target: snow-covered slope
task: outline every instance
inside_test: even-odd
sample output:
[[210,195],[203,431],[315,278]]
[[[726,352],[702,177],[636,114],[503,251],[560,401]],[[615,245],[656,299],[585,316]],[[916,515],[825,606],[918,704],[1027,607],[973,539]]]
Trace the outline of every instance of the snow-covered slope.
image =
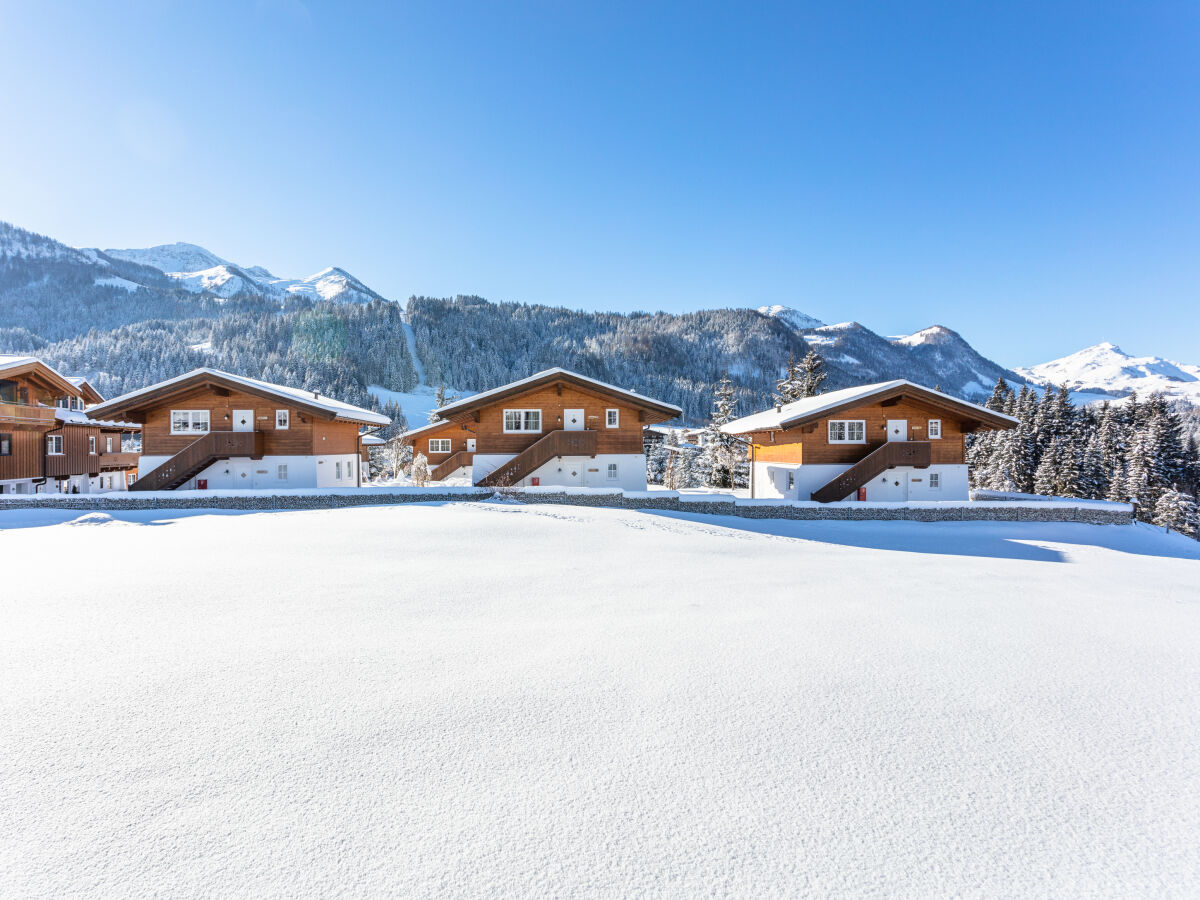
[[279,278],[263,266],[241,266],[224,259],[204,248],[193,244],[179,242],[142,249],[112,249],[104,251],[108,256],[156,267],[191,292],[207,292],[223,298],[244,294],[255,295],[274,294],[282,298],[294,296],[340,303],[362,303],[386,299],[341,268],[328,267],[312,275],[297,279]]
[[794,330],[800,331],[824,326],[823,322],[805,313],[783,305],[759,306],[757,311],[765,316],[779,319]]
[[1200,403],[1200,366],[1178,363],[1156,356],[1134,357],[1112,343],[1104,342],[1059,359],[1016,371],[1039,383],[1064,384],[1074,392],[1124,396],[1134,390],[1142,397],[1156,391],[1195,403]]
[[956,394],[976,399],[989,396],[999,376],[1011,382],[1015,380],[1013,372],[1002,367],[981,355],[955,331],[940,325],[934,325],[911,334],[893,339],[892,343],[907,350],[909,354],[938,375],[944,388],[949,385]]

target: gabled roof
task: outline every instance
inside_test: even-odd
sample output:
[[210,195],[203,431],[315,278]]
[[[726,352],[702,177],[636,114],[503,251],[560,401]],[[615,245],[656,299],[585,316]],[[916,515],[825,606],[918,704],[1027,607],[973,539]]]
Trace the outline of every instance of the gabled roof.
[[734,420],[721,426],[721,431],[730,434],[747,434],[752,432],[782,430],[798,426],[868,403],[878,402],[907,396],[952,413],[963,419],[978,423],[978,427],[989,429],[1008,429],[1019,423],[1015,418],[902,379],[848,388],[802,399]]
[[438,419],[425,425],[411,428],[403,433],[400,437],[405,438],[413,437],[426,432],[444,428],[453,424],[443,419]]
[[509,397],[518,395],[539,387],[561,381],[603,395],[615,398],[661,417],[656,421],[664,421],[679,416],[682,411],[680,407],[650,398],[632,391],[614,386],[561,368],[552,368],[520,380],[467,397],[442,406],[437,411],[444,420],[453,420],[479,408]]
[[387,426],[391,421],[387,416],[330,398],[311,391],[274,384],[205,367],[123,395],[97,405],[88,411],[90,415],[122,413],[154,406],[197,385],[214,384],[270,399],[280,399],[291,405],[313,412],[326,419]]
[[0,377],[9,378],[21,375],[31,376],[33,380],[38,381],[48,389],[59,391],[67,395],[79,395],[80,391],[74,383],[55,369],[36,357],[16,355],[0,355]]
[[104,397],[91,384],[85,376],[66,376],[67,380],[76,387],[80,394],[88,403],[95,404],[103,401]]
[[55,409],[55,418],[64,425],[76,425],[109,429],[134,430],[141,430],[142,426],[136,423],[114,420],[93,419],[88,412],[60,408]]

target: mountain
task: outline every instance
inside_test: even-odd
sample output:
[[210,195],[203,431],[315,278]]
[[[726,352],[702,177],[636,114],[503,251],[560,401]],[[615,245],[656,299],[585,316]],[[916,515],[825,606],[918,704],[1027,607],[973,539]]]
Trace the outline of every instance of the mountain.
[[1065,384],[1073,393],[1123,397],[1135,390],[1142,397],[1157,391],[1174,398],[1186,400],[1194,404],[1200,404],[1200,366],[1177,363],[1157,356],[1134,357],[1112,343],[1104,342],[1055,360],[1017,371],[1032,381],[1044,384]]
[[932,372],[936,372],[943,388],[949,387],[951,392],[963,397],[979,399],[989,397],[998,378],[1002,377],[1012,384],[1019,384],[1022,380],[1015,372],[1003,368],[980,354],[955,331],[940,325],[935,325],[909,335],[891,339],[893,344],[906,348],[911,357],[919,361]]
[[386,299],[343,269],[328,267],[312,275],[297,279],[278,278],[263,266],[241,266],[220,257],[205,248],[190,243],[179,242],[142,249],[110,249],[102,252],[109,257],[134,262],[159,269],[185,289],[195,293],[207,293],[220,298],[228,298],[240,295],[276,297],[282,302],[295,298],[342,303],[364,303]]
[[823,322],[802,312],[783,305],[760,306],[756,311],[765,316],[777,318],[790,328],[794,330],[804,330],[824,326]]

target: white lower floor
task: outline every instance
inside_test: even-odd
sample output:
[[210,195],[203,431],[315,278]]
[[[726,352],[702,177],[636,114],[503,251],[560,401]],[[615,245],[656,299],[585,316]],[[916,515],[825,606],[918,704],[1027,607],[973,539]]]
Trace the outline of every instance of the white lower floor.
[[[627,490],[646,490],[646,460],[643,454],[602,454],[595,457],[560,457],[550,461],[521,480],[517,486],[527,487],[538,486],[612,488]],[[515,454],[476,454],[470,471],[471,482],[476,483],[513,458]]]
[[[359,458],[357,454],[333,454],[298,456],[266,456],[259,460],[236,457],[214,463],[180,486],[181,490],[205,489],[214,490],[356,487],[359,483]],[[147,474],[169,459],[169,456],[152,456],[142,455],[139,466],[139,478]]]
[[23,495],[54,493],[77,494],[105,493],[126,490],[128,486],[125,475],[122,471],[103,472],[99,475],[74,475],[61,478],[50,477],[44,480],[24,479],[0,481],[0,495]]
[[[896,467],[885,471],[865,485],[865,500],[872,502],[903,502],[911,500],[969,500],[968,465],[932,465],[926,468]],[[812,493],[849,468],[849,464],[802,465],[782,463],[756,462],[753,466],[752,497],[763,499],[810,500]],[[843,499],[854,500],[858,495],[857,491]]]

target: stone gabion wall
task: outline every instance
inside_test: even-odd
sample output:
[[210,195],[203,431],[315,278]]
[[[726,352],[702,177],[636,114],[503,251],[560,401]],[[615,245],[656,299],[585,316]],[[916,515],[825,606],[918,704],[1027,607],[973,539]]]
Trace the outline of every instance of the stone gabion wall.
[[491,500],[623,509],[643,509],[760,519],[863,521],[867,520],[940,521],[1000,521],[1075,522],[1091,524],[1130,524],[1133,518],[1127,509],[1092,506],[1072,506],[1033,502],[975,502],[931,507],[797,504],[786,501],[739,503],[727,498],[681,500],[678,496],[626,495],[622,493],[524,492],[518,489],[468,491],[389,492],[381,490],[351,493],[226,496],[200,495],[194,491],[165,497],[122,494],[14,496],[0,497],[0,509],[59,509],[87,511],[169,509],[300,510],[417,503],[478,502]]

